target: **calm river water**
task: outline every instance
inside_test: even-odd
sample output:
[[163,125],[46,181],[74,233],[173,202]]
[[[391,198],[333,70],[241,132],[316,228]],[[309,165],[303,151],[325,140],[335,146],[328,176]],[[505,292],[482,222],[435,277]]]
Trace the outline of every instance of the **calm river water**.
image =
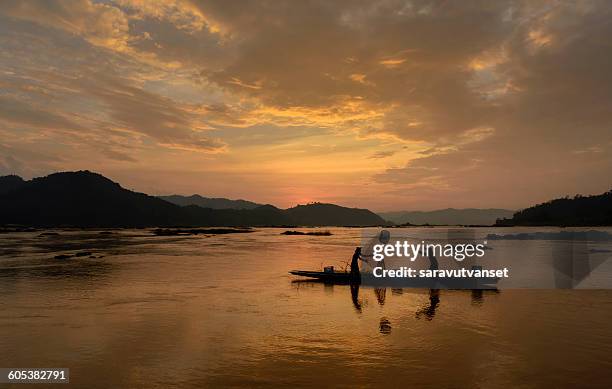
[[[338,265],[349,260],[361,237],[361,230],[332,228],[333,236],[283,236],[280,229],[259,229],[253,233],[210,236],[158,237],[146,230],[100,231],[66,231],[0,234],[0,367],[70,367],[70,385],[83,388],[260,387],[288,386],[299,387],[406,387],[535,388],[612,387],[612,290],[528,290],[470,291],[354,288],[292,281],[289,269],[320,269],[322,264]],[[57,254],[90,251],[92,256],[54,259]]]

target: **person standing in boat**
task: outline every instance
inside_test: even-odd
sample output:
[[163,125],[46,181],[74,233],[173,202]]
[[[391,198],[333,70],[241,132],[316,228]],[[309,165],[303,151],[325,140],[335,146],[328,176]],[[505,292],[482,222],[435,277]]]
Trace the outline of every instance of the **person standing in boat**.
[[361,274],[359,268],[359,261],[361,253],[361,247],[356,247],[355,251],[352,258],[350,266],[350,273],[351,281],[354,283],[360,283],[361,279]]

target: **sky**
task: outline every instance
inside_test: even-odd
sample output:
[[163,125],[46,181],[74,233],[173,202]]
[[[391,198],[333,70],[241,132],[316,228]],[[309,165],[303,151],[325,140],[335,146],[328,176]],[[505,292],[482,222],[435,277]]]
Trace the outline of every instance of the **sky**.
[[241,198],[283,207],[318,201],[382,211],[473,207],[518,209],[565,195],[600,193],[612,189],[612,4],[608,1],[340,1],[17,0],[0,2],[0,174],[18,174],[27,179],[58,171],[89,170],[103,174],[130,189],[151,194],[199,194],[211,197]]

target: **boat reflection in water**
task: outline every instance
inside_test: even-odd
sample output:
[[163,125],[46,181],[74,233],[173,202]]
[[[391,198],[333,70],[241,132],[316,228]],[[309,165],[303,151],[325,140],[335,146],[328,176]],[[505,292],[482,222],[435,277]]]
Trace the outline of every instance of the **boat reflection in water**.
[[[387,269],[384,262],[380,262],[380,266],[373,267],[371,261],[363,260],[368,256],[363,254],[361,247],[357,247],[354,253],[349,266],[350,271],[336,271],[333,266],[326,266],[323,271],[291,270],[288,274],[330,284],[356,284],[367,285],[378,289],[387,287],[404,288],[435,289],[487,289],[496,290],[499,279],[498,277],[442,277],[438,276],[430,277],[419,277],[404,275],[409,269],[405,267],[398,269]],[[427,254],[429,261],[429,271],[435,271],[439,270],[438,260],[430,250]],[[385,271],[399,272],[400,276],[384,276],[380,274],[380,270]],[[482,271],[482,266],[471,265],[470,271]],[[360,266],[359,261],[365,261],[368,265]]]
[[[347,283],[336,284],[314,279],[294,279],[291,283],[297,287],[307,284],[323,286],[327,292],[333,293],[339,289],[343,291],[348,287],[350,290],[350,298],[357,314],[362,314],[364,309],[368,305],[363,302],[361,294],[368,290],[372,290],[378,306],[384,306],[387,298],[387,289],[391,289],[391,294],[400,296],[406,293],[419,294],[425,290],[421,289],[410,288],[406,289],[398,288],[374,287],[374,288],[355,283],[345,284]],[[428,289],[429,296],[428,301],[420,306],[415,312],[415,318],[429,321],[433,320],[441,304],[441,289]],[[461,289],[459,290],[452,290],[453,293],[470,294],[471,302],[472,306],[477,307],[481,306],[484,301],[484,293],[500,294],[500,291],[496,289],[486,289],[488,290],[477,289],[469,290]],[[392,324],[389,318],[382,316],[379,323],[379,331],[383,334],[390,334],[392,329]]]
[[[418,291],[429,290],[429,301],[415,311],[415,318],[432,321],[440,304],[440,288],[471,292],[473,306],[480,306],[483,301],[483,289],[490,291],[499,292],[496,288],[498,278],[464,279],[424,279],[418,280],[410,279],[404,280],[400,279],[378,278],[374,277],[373,273],[360,271],[358,262],[363,259],[361,247],[356,247],[350,266],[350,271],[337,272],[331,267],[326,267],[323,272],[295,270],[289,272],[290,274],[306,278],[291,281],[298,284],[305,283],[321,283],[333,289],[333,285],[349,285],[352,304],[358,313],[362,313],[364,304],[359,298],[360,288],[372,288],[377,301],[380,306],[384,306],[386,299],[386,292],[388,287],[392,288],[392,293],[400,295],[404,293],[404,288]],[[380,332],[384,334],[390,334],[392,329],[391,321],[385,316],[380,318],[379,327]],[[437,270],[439,266],[437,258],[428,250],[429,270]],[[388,236],[383,242],[388,242]]]

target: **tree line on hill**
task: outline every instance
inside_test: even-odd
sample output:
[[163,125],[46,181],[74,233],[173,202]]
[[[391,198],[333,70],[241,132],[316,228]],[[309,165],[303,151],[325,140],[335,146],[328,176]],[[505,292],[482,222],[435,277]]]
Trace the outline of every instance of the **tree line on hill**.
[[587,196],[577,195],[572,198],[566,197],[553,200],[527,208],[517,212],[510,218],[497,219],[496,226],[612,226],[612,190],[602,194],[598,195]]
[[26,181],[16,175],[0,177],[0,225],[21,225],[41,227],[122,227],[207,226],[375,226],[388,224],[381,217],[366,209],[348,208],[330,204],[317,203],[298,206],[283,210],[270,205],[246,204],[249,208],[245,209],[215,209],[192,205],[181,206],[153,196],[128,190],[118,184],[99,174],[86,171],[60,172]]
[[[221,226],[389,226],[393,223],[367,209],[349,208],[331,204],[315,203],[283,209],[267,204],[263,205],[244,200],[234,200],[193,196],[172,196],[156,197],[128,190],[100,174],[84,171],[56,173],[27,181],[14,175],[0,177],[0,225],[15,225],[41,227],[163,227],[175,226],[196,227]],[[612,190],[599,195],[568,197],[549,201],[517,212],[511,217],[498,218],[494,226],[612,226]],[[390,213],[397,217],[435,217],[441,220],[463,218],[489,218],[495,213],[509,214],[504,210],[449,210],[410,213],[402,212]]]

